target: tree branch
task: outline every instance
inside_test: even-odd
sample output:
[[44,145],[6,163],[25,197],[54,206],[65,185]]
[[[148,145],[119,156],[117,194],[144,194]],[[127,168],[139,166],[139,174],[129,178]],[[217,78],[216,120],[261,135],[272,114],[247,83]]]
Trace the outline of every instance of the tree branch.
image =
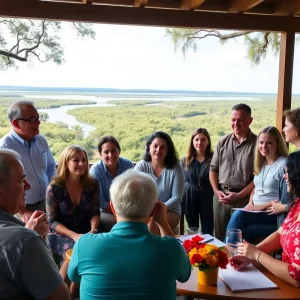
[[22,57],[10,52],[2,50],[0,50],[0,55],[3,55],[9,58],[13,58],[18,60],[21,61],[27,61],[27,57],[25,58],[26,57]]

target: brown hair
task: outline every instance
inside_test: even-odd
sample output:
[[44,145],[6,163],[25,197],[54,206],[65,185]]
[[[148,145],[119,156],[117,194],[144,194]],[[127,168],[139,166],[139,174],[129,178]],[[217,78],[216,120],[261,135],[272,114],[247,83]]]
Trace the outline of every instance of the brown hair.
[[288,121],[292,123],[294,127],[296,127],[297,132],[299,133],[300,129],[300,108],[298,108],[291,110],[287,110],[284,112],[284,116],[288,119]]
[[190,142],[185,159],[185,168],[188,169],[192,161],[196,156],[196,149],[195,149],[193,144],[193,140],[195,137],[197,135],[201,133],[205,135],[208,140],[208,144],[206,148],[205,155],[210,158],[212,157],[213,153],[211,146],[211,141],[210,136],[208,132],[205,128],[198,128],[193,132],[191,137]]

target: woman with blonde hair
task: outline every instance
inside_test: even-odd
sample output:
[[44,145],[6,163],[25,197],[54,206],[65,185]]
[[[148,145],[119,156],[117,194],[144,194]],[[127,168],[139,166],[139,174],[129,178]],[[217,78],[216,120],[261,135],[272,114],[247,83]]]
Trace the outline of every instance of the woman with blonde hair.
[[[231,228],[238,228],[242,230],[243,236],[246,240],[253,237],[257,238],[261,238],[265,237],[277,229],[277,216],[273,214],[268,214],[268,208],[272,206],[273,201],[278,201],[279,193],[279,184],[283,176],[288,151],[282,136],[276,127],[269,126],[262,129],[258,135],[255,153],[254,172],[254,183],[255,187],[250,196],[249,203],[243,210],[235,211],[232,215],[227,227],[227,230]],[[249,230],[251,225],[256,225],[257,231]],[[258,213],[253,213],[253,211],[260,212]],[[269,225],[267,226],[260,226],[262,225]]]
[[[100,220],[99,189],[97,181],[89,175],[89,165],[86,151],[80,146],[72,145],[65,148],[62,153],[59,162],[57,170],[57,175],[48,186],[46,193],[46,211],[50,229],[48,236],[49,245],[52,251],[59,256],[63,255],[68,249],[73,248],[74,244],[82,234],[90,232],[97,233]],[[65,276],[67,266],[64,262],[60,273]]]
[[209,168],[211,160],[213,154],[211,146],[211,140],[208,131],[204,128],[197,128],[192,134],[186,156],[181,159],[180,163],[184,169],[185,181],[184,193],[182,199],[181,205],[182,213],[184,213],[187,223],[189,227],[199,227],[199,216],[200,218],[202,233],[213,235],[213,191],[209,179]]

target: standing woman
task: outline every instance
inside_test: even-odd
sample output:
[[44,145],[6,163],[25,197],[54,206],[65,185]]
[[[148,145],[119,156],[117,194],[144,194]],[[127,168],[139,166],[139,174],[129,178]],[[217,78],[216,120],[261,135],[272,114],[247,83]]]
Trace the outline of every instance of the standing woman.
[[100,232],[109,232],[116,223],[116,219],[111,209],[110,204],[110,197],[109,190],[112,182],[115,177],[121,174],[127,170],[133,168],[133,164],[130,160],[120,157],[121,148],[117,139],[112,136],[103,136],[100,140],[98,144],[98,149],[101,159],[97,162],[91,167],[90,173],[98,182],[100,189],[100,201],[101,217]]
[[[157,131],[149,137],[146,143],[146,148],[144,156],[144,160],[138,162],[135,167],[136,170],[149,174],[155,179],[159,190],[159,198],[167,207],[167,220],[174,234],[179,234],[179,226],[181,211],[180,204],[182,197],[184,186],[184,177],[183,170],[179,163],[179,159],[172,140],[166,132]],[[150,231],[155,234],[160,234],[158,226],[151,222],[152,226],[149,227]]]
[[[61,155],[57,170],[57,175],[48,186],[46,193],[46,211],[50,229],[48,236],[49,245],[53,252],[61,257],[67,250],[73,248],[74,244],[82,234],[90,232],[96,233],[100,221],[99,204],[99,188],[95,179],[89,176],[89,167],[87,153],[81,146],[72,145],[65,148]],[[68,264],[65,260],[61,268],[61,273],[64,278],[66,274]]]
[[211,147],[211,140],[208,131],[204,128],[198,128],[193,133],[191,137],[189,146],[186,157],[182,158],[180,162],[184,170],[185,182],[184,192],[181,205],[182,213],[184,213],[189,227],[199,227],[199,215],[200,217],[202,233],[213,235],[213,190],[210,184],[209,177],[209,169],[210,163],[213,153]]

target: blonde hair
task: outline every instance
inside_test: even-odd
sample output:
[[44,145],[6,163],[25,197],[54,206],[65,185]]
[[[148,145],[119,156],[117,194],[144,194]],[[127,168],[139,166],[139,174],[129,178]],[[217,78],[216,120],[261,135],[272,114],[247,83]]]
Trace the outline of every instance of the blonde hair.
[[259,138],[261,134],[266,133],[267,133],[275,137],[278,144],[277,154],[280,156],[287,157],[288,155],[288,150],[285,142],[281,134],[277,128],[273,126],[269,126],[264,128],[258,133],[256,145],[255,151],[254,168],[254,175],[258,175],[258,174],[261,170],[265,161],[265,157],[260,153],[259,148]]
[[52,179],[51,184],[56,184],[61,186],[65,186],[69,171],[68,171],[67,167],[67,163],[79,152],[80,152],[84,153],[86,160],[87,165],[86,169],[84,173],[81,177],[80,180],[80,185],[85,186],[93,181],[91,177],[89,175],[89,167],[88,156],[86,150],[82,147],[78,145],[70,145],[65,148],[61,154],[60,157],[57,169],[57,176],[56,176]]

